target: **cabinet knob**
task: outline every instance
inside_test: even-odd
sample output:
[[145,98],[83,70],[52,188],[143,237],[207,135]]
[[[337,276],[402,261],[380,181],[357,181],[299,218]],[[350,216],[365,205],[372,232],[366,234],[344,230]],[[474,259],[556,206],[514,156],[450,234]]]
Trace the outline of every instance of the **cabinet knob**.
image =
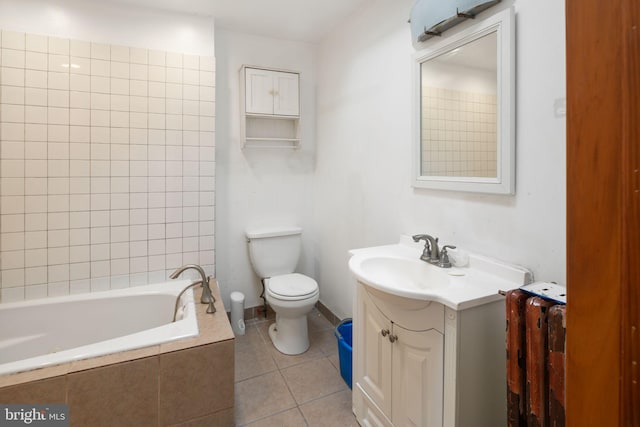
[[381,329],[381,334],[384,338],[385,337],[391,332],[387,329],[383,329],[382,331]]
[[398,340],[398,337],[395,335],[391,335],[390,333],[389,337],[389,341],[392,343],[393,343]]

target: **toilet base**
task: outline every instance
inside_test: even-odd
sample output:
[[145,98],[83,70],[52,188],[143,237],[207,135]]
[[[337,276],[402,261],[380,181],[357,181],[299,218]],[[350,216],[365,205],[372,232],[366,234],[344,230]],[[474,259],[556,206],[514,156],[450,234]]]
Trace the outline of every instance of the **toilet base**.
[[300,316],[296,318],[284,318],[276,313],[276,323],[271,324],[269,328],[269,335],[272,342],[278,351],[284,354],[291,355],[297,355],[305,352],[310,346],[308,335],[307,319],[306,315]]

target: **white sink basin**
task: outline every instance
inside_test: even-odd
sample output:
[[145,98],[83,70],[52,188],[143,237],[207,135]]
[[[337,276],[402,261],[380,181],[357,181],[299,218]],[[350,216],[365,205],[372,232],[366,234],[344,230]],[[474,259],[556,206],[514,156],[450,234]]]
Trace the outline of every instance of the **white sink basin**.
[[423,291],[433,289],[442,288],[450,285],[449,276],[443,271],[439,271],[421,260],[397,257],[379,256],[356,258],[352,270],[357,277],[366,282],[374,283],[380,288],[401,288],[411,291]]
[[439,302],[454,309],[468,308],[499,299],[498,291],[514,289],[530,282],[532,276],[528,270],[496,260],[469,253],[469,265],[462,268],[441,268],[420,260],[423,245],[413,243],[408,236],[403,236],[398,244],[351,250],[350,270],[356,279],[365,285],[391,295],[414,300],[426,300]]

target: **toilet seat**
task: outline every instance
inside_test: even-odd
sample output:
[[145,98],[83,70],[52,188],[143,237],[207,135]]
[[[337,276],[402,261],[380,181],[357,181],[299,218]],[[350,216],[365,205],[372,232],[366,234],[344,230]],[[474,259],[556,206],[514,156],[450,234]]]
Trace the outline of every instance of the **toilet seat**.
[[274,298],[282,300],[299,300],[311,298],[318,293],[318,283],[313,279],[304,275],[296,273],[291,273],[272,277],[266,280],[267,288],[267,292]]

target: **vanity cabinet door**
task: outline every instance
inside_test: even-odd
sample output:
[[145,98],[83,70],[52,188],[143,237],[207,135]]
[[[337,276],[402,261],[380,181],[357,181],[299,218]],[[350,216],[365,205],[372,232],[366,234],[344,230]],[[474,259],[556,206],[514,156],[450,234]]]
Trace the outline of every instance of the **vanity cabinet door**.
[[392,347],[388,339],[392,329],[392,324],[366,296],[362,307],[362,318],[363,326],[360,330],[360,336],[362,372],[362,377],[357,379],[361,387],[376,405],[386,414],[390,414],[391,408],[391,355]]
[[398,338],[392,343],[393,349],[392,360],[393,384],[392,388],[393,400],[391,415],[395,427],[414,426],[430,427],[435,426],[442,426],[443,388],[443,334],[433,329],[426,331],[411,331],[394,324],[393,335]]

